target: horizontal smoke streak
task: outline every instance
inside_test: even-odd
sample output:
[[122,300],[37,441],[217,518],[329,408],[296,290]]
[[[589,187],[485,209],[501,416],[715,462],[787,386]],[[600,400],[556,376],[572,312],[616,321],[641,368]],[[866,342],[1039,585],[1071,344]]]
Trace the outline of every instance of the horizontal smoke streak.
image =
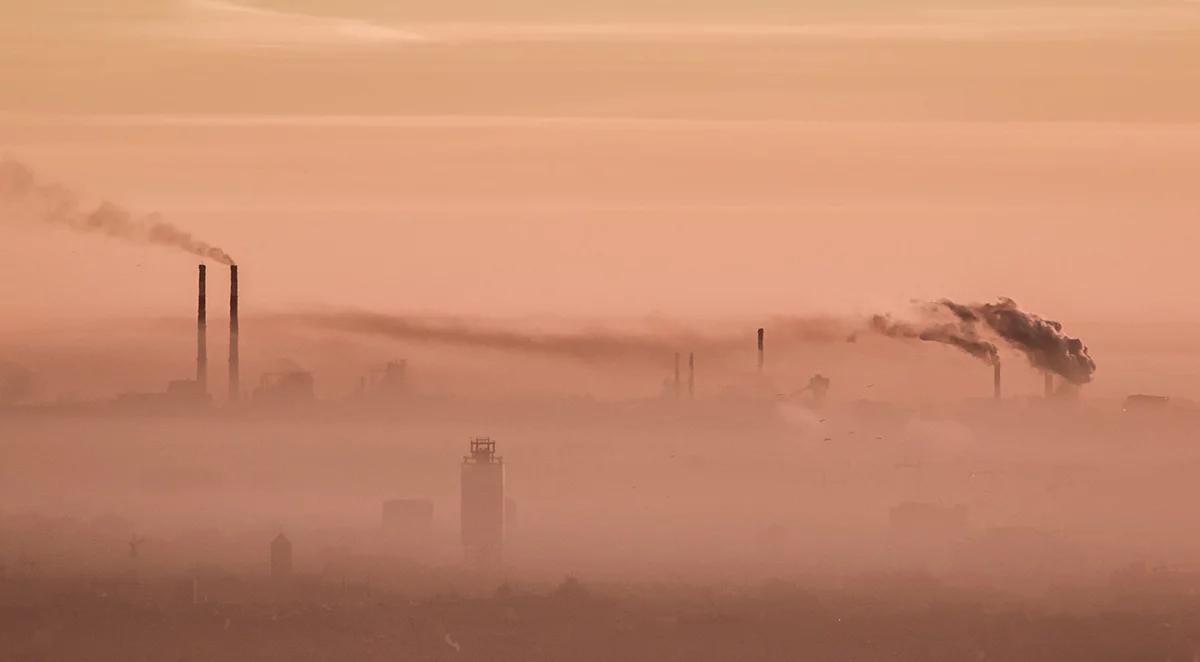
[[952,345],[993,366],[999,362],[998,348],[991,342],[978,338],[972,328],[948,323],[926,326],[919,326],[909,323],[894,320],[887,315],[874,315],[870,321],[871,329],[887,336],[897,338],[909,338]]
[[[558,356],[578,360],[627,360],[651,363],[663,361],[682,349],[719,355],[752,350],[752,341],[745,333],[707,334],[680,328],[641,331],[583,330],[568,332],[538,332],[499,328],[470,320],[391,315],[371,312],[341,311],[275,315],[273,319],[289,324],[339,332],[376,336],[405,341],[465,346],[486,349]],[[787,317],[773,319],[773,336],[781,341],[812,342],[837,342],[845,337],[848,326],[836,320]]]
[[5,217],[18,218],[24,217],[36,221],[65,227],[82,233],[95,233],[131,241],[173,248],[227,265],[235,264],[230,255],[221,248],[197,239],[190,233],[164,220],[157,214],[137,215],[107,200],[89,211],[79,200],[77,194],[60,184],[40,181],[31,168],[10,158],[0,162],[0,203],[7,207]]

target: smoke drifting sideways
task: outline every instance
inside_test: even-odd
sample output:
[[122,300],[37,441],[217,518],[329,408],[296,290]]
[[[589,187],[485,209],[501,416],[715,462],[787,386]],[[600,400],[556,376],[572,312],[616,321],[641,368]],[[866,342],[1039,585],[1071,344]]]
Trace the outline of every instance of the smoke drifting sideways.
[[1084,384],[1090,382],[1097,366],[1082,341],[1063,333],[1063,325],[1059,322],[1045,319],[1020,309],[1016,302],[1008,298],[1001,298],[996,303],[963,305],[944,299],[937,304],[948,310],[965,325],[972,327],[981,323],[1009,345],[1025,354],[1033,366],[1054,373],[1075,384]]
[[1062,324],[1022,310],[1014,300],[1002,297],[996,303],[976,304],[962,304],[946,299],[924,305],[919,309],[925,320],[914,322],[897,321],[886,315],[874,315],[870,321],[871,330],[895,338],[910,338],[952,345],[990,364],[999,363],[998,347],[986,338],[985,334],[1024,354],[1034,367],[1053,373],[1076,385],[1090,382],[1096,369],[1096,365],[1083,342],[1064,333]]
[[[473,320],[396,315],[357,311],[280,313],[269,318],[283,323],[321,330],[385,338],[400,341],[450,345],[509,352],[546,355],[576,360],[660,364],[671,359],[675,352],[702,352],[712,356],[729,355],[750,350],[754,339],[746,334],[701,332],[691,328],[661,324],[642,329],[580,329],[558,332],[505,328]],[[834,319],[779,317],[772,320],[775,338],[781,341],[798,343],[837,342],[846,336],[848,324]]]
[[916,324],[894,320],[889,315],[875,315],[869,320],[872,330],[892,338],[909,338],[952,345],[993,366],[999,362],[999,353],[996,345],[978,337],[974,329],[968,326],[948,323],[921,326]]
[[0,164],[0,203],[5,209],[5,218],[22,219],[65,227],[78,232],[93,233],[135,242],[169,247],[227,265],[234,265],[232,257],[223,249],[198,239],[188,232],[164,220],[157,214],[137,215],[113,203],[105,201],[90,210],[81,202],[77,193],[58,183],[41,181],[33,170],[24,164],[11,159],[4,159]]

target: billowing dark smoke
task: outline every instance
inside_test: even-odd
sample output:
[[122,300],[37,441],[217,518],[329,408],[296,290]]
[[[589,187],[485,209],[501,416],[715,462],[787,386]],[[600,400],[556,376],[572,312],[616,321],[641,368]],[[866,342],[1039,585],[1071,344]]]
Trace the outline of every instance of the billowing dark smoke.
[[224,264],[230,265],[235,262],[224,250],[195,238],[189,233],[165,221],[156,214],[137,215],[117,205],[106,201],[91,209],[84,206],[70,189],[56,183],[40,181],[35,173],[26,165],[10,159],[0,161],[0,202],[7,208],[4,215],[13,218],[23,217],[46,223],[60,225],[80,232],[97,233],[127,240],[170,247]]
[[978,337],[972,325],[963,323],[957,324],[948,322],[939,324],[919,325],[895,320],[885,315],[874,315],[869,322],[872,330],[887,336],[897,338],[909,338],[952,345],[985,362],[993,365],[999,362],[998,349],[993,343]]
[[1090,382],[1096,366],[1083,342],[1063,333],[1061,324],[1021,310],[1013,300],[1001,297],[996,303],[978,304],[962,304],[946,299],[921,306],[920,311],[928,319],[920,323],[898,322],[887,316],[877,315],[870,320],[872,330],[893,337],[917,339],[951,344],[989,363],[998,363],[997,346],[985,339],[985,335],[991,335],[1024,354],[1035,367],[1058,375],[1076,385]]
[[996,303],[964,305],[947,300],[940,301],[939,305],[950,311],[964,326],[971,327],[981,323],[1009,345],[1025,354],[1033,366],[1054,373],[1075,384],[1083,384],[1091,381],[1096,365],[1082,341],[1064,334],[1060,322],[1044,319],[1034,314],[1022,311],[1012,299],[1002,298]]

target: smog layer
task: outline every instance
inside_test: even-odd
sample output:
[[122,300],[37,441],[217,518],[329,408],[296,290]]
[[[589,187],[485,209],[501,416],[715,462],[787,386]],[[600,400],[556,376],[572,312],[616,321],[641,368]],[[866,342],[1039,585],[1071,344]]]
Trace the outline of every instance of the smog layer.
[[0,9],[0,660],[1179,660],[1200,656],[1200,537],[1196,533],[1200,368],[1196,246],[1200,244],[1200,5],[1188,1],[880,0],[621,2],[303,0],[45,0]]

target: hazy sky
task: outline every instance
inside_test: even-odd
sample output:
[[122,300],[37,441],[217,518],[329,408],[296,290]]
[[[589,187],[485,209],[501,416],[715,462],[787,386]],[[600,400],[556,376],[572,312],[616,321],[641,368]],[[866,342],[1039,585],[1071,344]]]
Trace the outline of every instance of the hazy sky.
[[[475,2],[413,4],[283,0],[241,5],[221,0],[141,0],[104,4],[61,1],[0,8],[0,150],[93,199],[109,198],[139,211],[158,211],[241,261],[247,311],[336,303],[389,310],[508,316],[720,316],[802,312],[867,312],[903,306],[912,298],[1009,296],[1049,316],[1084,325],[1125,320],[1196,321],[1195,250],[1200,234],[1200,5],[1193,3],[857,3],[707,2],[683,7],[676,3],[518,3],[499,13]],[[189,315],[195,260],[186,255],[19,222],[10,215],[0,228],[4,324],[32,328],[63,317]]]
[[[262,374],[287,366],[313,370],[320,398],[341,403],[383,360],[408,358],[413,393],[505,399],[501,404],[456,401],[383,426],[248,425],[221,417],[193,429],[132,419],[105,426],[71,420],[2,437],[21,449],[0,503],[51,503],[60,491],[91,507],[96,493],[125,494],[160,467],[145,507],[184,523],[197,508],[224,519],[257,497],[260,516],[317,508],[374,522],[380,497],[408,488],[454,504],[460,440],[471,426],[501,439],[514,467],[514,496],[546,536],[586,529],[585,544],[606,553],[615,540],[635,566],[644,550],[712,552],[713,522],[732,555],[779,516],[879,531],[892,503],[969,498],[983,525],[1057,525],[1078,513],[1130,542],[1186,540],[1189,511],[1191,452],[1142,453],[1144,438],[1186,439],[1185,430],[1148,427],[1104,400],[1141,392],[1200,399],[1200,273],[1200,2],[1007,1],[559,0],[396,2],[385,0],[0,0],[0,158],[27,165],[85,210],[110,200],[135,216],[105,208],[108,229],[152,214],[231,254],[241,265],[242,387],[248,396]],[[28,374],[32,401],[102,399],[195,375],[195,255],[73,229],[16,212],[0,166],[0,375]],[[1014,409],[978,411],[980,436],[932,408],[905,418],[861,401],[914,405],[992,396],[993,368],[944,345],[842,334],[845,317],[908,309],[913,300],[989,301],[1006,295],[1086,340],[1099,367],[1084,395],[1105,415],[1079,418],[1067,438],[1057,440],[1060,411],[1016,404],[1043,391],[1042,375],[1011,347],[1001,348],[1004,392]],[[466,349],[272,315],[335,306],[395,315],[468,316],[533,339]],[[734,350],[699,349],[696,414],[637,432],[643,402],[594,408],[587,399],[649,398],[670,390],[675,345],[720,328]],[[544,350],[538,330],[655,329],[659,343],[635,357]],[[225,386],[227,274],[209,262],[209,390]],[[215,504],[183,489],[173,510],[153,493],[207,465],[247,489]],[[838,333],[786,343],[777,315],[830,315]],[[832,414],[807,411],[797,393],[816,371],[832,377]],[[1080,458],[1119,469],[1056,492]],[[756,371],[753,330],[768,326],[766,370]],[[741,419],[759,413],[784,426],[764,438]],[[996,479],[976,479],[976,465],[1004,460]],[[951,468],[918,468],[942,456],[966,458]],[[285,461],[264,439],[291,444]],[[878,433],[858,425],[879,415]],[[81,437],[89,453],[66,452]],[[170,456],[171,442],[196,450]]]

